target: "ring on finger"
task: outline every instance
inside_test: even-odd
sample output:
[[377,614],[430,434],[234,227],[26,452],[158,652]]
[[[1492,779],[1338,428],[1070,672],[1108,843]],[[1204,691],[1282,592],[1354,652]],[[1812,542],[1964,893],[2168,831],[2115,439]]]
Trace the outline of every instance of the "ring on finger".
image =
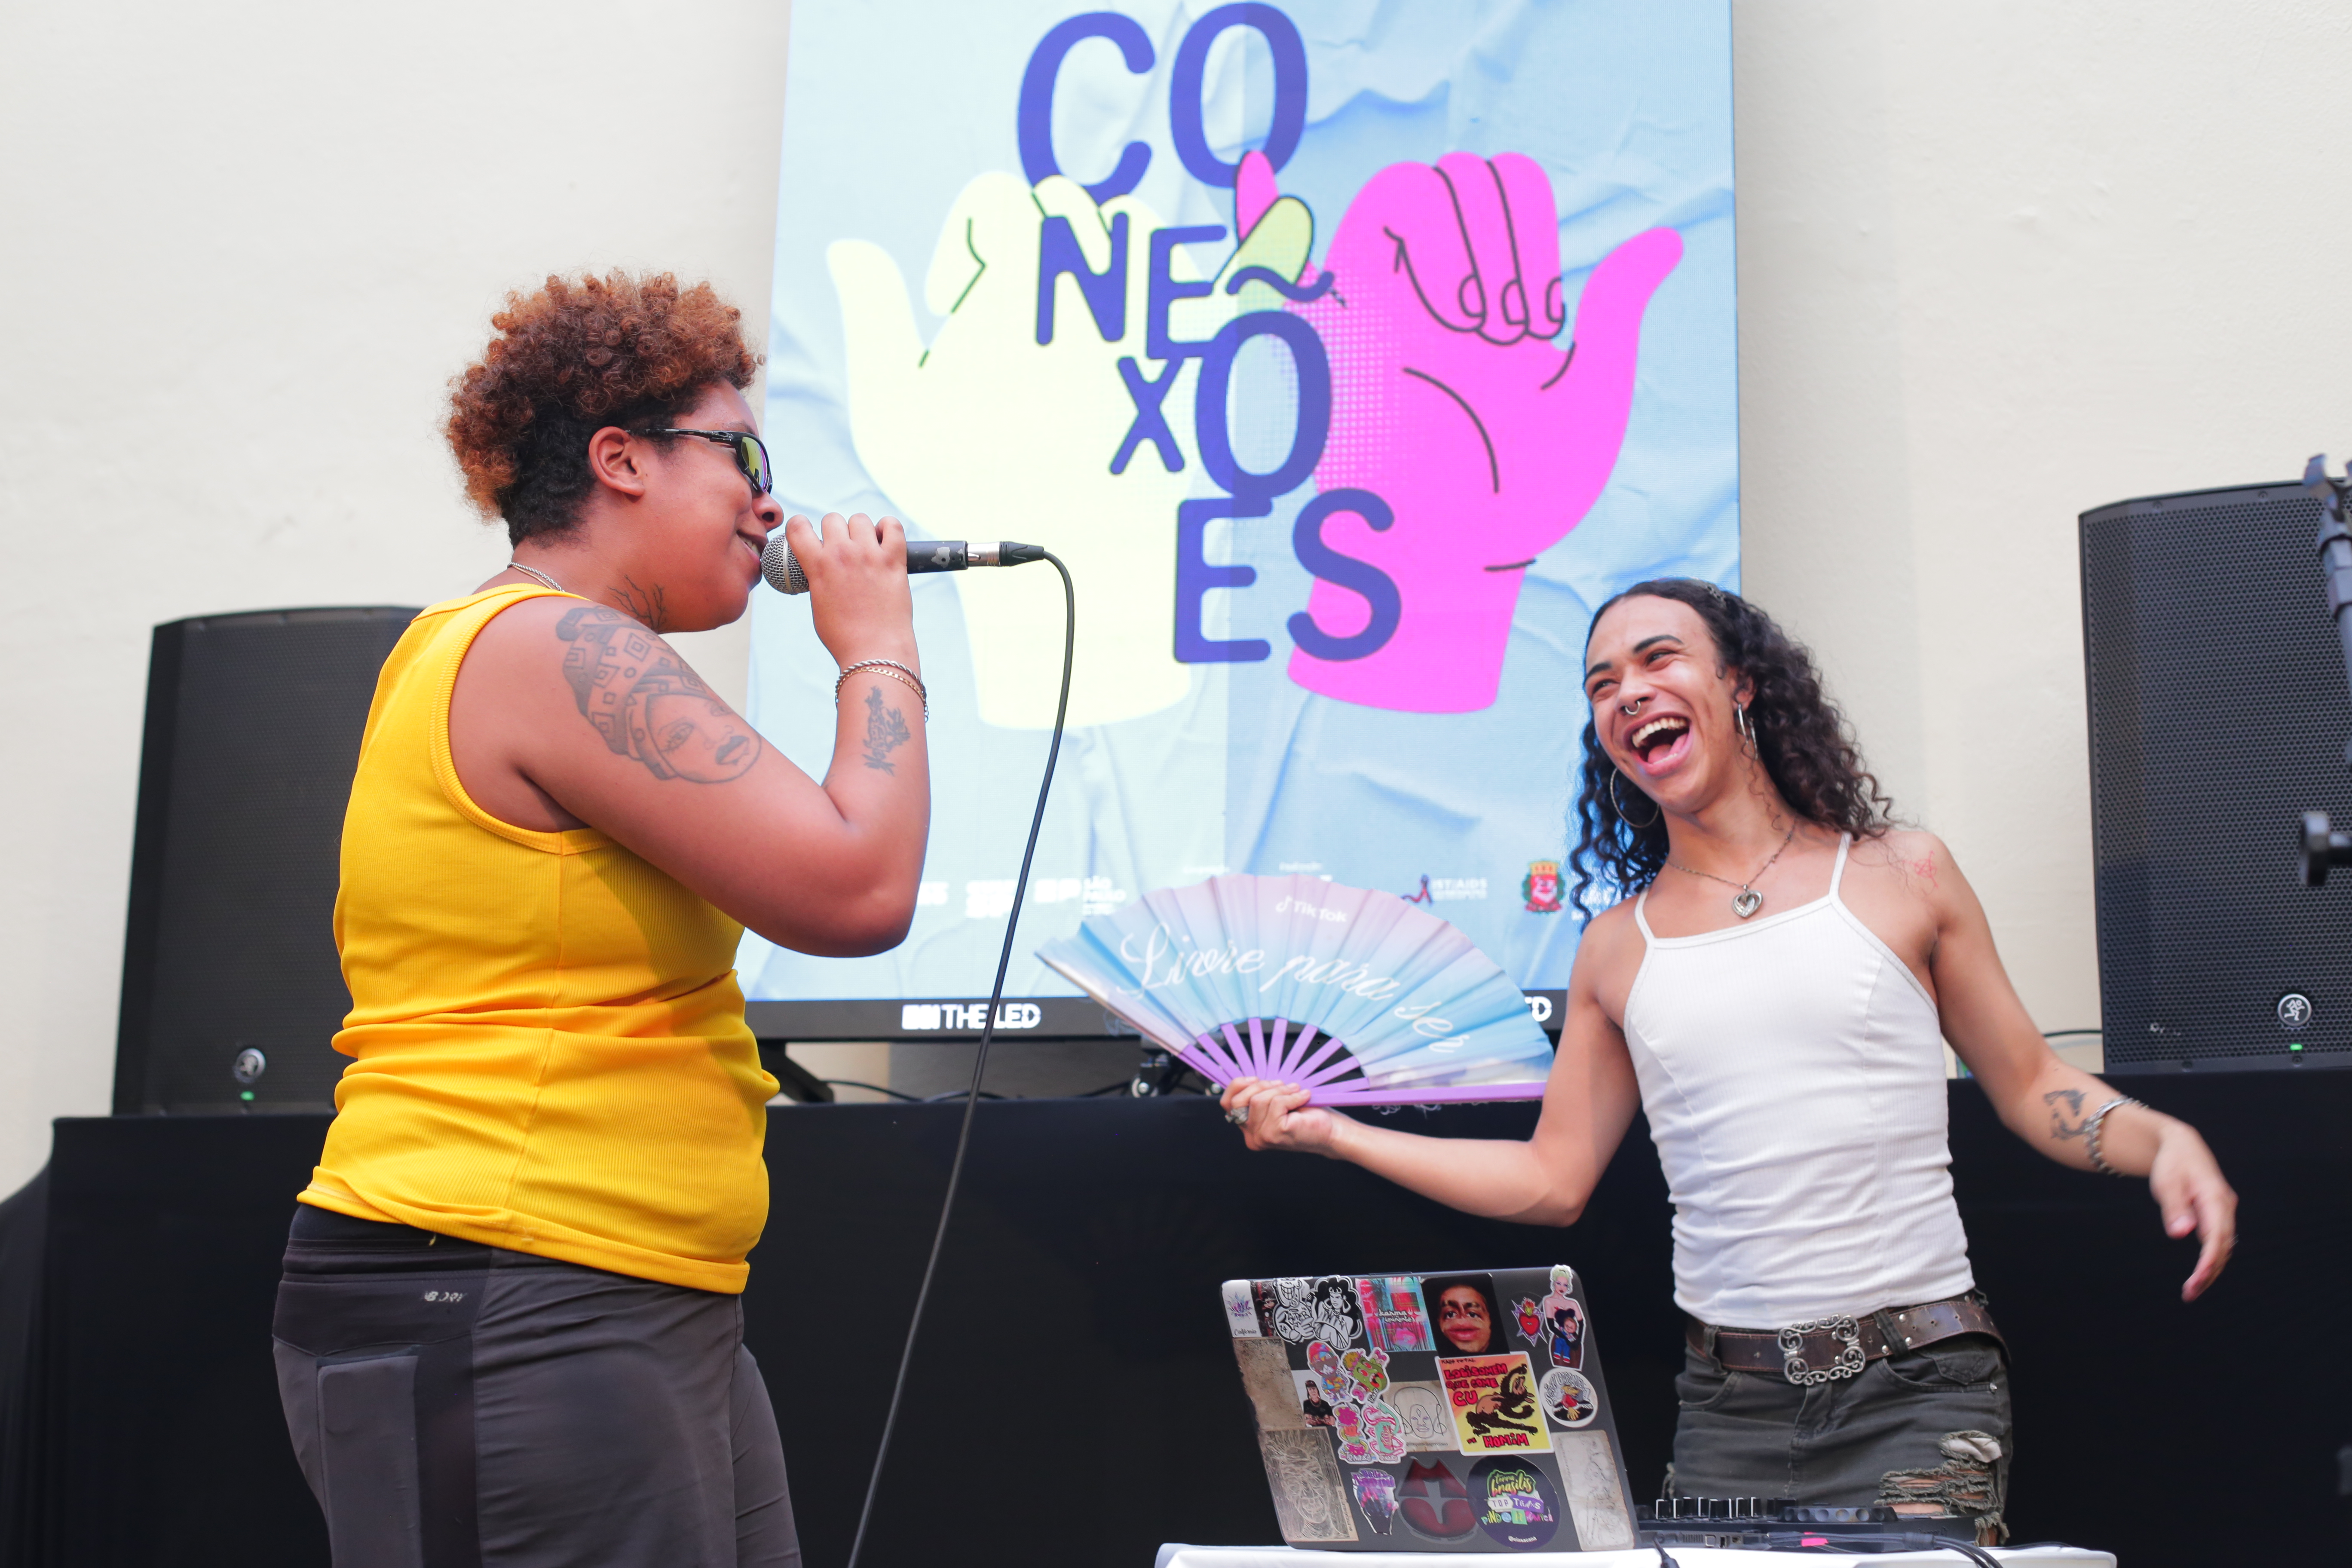
[[1246,1104],[1226,1109],[1223,1115],[1229,1123],[1238,1128],[1247,1126],[1252,1107]]

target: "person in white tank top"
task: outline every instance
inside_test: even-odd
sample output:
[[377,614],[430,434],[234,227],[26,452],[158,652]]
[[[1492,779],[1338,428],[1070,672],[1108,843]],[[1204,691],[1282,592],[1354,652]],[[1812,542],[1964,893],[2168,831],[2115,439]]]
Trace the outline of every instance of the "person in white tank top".
[[1588,637],[1578,907],[1595,886],[1632,894],[1590,921],[1575,959],[1557,1057],[1536,1131],[1527,1142],[1427,1139],[1310,1106],[1297,1086],[1242,1078],[1223,1097],[1251,1148],[1313,1152],[1353,1163],[1467,1213],[1534,1224],[1574,1224],[1639,1108],[1646,1112],[1674,1200],[1675,1299],[1690,1323],[1669,1491],[1686,1496],[1753,1496],[1978,1519],[1980,1540],[1999,1536],[2011,1447],[2006,1357],[1971,1273],[1949,1175],[1944,1046],[1948,1041],[2013,1132],[2061,1164],[2147,1179],[2169,1235],[2201,1242],[2182,1295],[2193,1300],[2220,1274],[2234,1241],[2235,1197],[2200,1135],[2056,1058],[2005,976],[1984,911],[1940,839],[1895,827],[1805,651],[1750,603],[1706,583],[1673,578],[1640,584],[1601,606]]

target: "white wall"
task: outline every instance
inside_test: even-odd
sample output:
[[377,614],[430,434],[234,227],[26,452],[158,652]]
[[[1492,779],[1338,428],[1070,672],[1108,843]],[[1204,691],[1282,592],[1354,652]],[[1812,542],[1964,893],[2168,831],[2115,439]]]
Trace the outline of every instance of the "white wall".
[[[500,293],[556,268],[653,265],[717,280],[763,331],[787,26],[784,0],[695,5],[46,4],[0,2],[0,556],[16,609],[0,622],[0,814],[10,848],[0,920],[0,1193],[45,1158],[49,1117],[107,1108],[148,627],[187,614],[312,603],[423,602],[469,587],[501,559],[500,536],[473,521],[436,433],[447,380],[479,346]],[[1747,586],[1819,650],[1899,805],[1948,838],[1985,897],[2027,1000],[2046,1028],[2096,1023],[2074,514],[2126,495],[2293,476],[2311,450],[2352,447],[2337,348],[2347,207],[2345,52],[2352,9],[2322,2],[1744,0],[1736,11]],[[742,644],[719,634],[690,655],[724,688],[741,680]]]
[[[659,268],[709,279],[744,310],[764,345],[789,13],[787,0],[338,5],[262,0],[51,4],[0,2],[0,566],[15,609],[0,619],[0,817],[8,843],[0,931],[0,1194],[12,1189],[47,1158],[49,1118],[108,1110],[149,628],[189,614],[316,604],[422,604],[469,590],[505,559],[504,533],[471,512],[438,433],[449,380],[488,340],[488,319],[507,289],[578,267]],[[683,640],[697,666],[739,700],[749,643],[735,629]]]
[[1899,807],[1945,837],[1985,901],[2011,973],[2044,1029],[2097,1026],[2076,514],[2134,495],[2295,478],[2313,451],[2352,457],[2352,399],[2346,374],[2352,247],[2351,6],[2322,1],[1976,0],[1966,5],[1754,0],[1735,9],[1746,587],[1815,647]]

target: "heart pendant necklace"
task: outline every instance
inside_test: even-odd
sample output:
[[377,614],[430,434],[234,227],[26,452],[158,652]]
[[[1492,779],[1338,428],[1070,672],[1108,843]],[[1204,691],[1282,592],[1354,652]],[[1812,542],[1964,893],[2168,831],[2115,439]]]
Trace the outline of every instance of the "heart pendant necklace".
[[1667,864],[1674,868],[1691,875],[1705,877],[1738,889],[1729,901],[1736,916],[1742,921],[1750,919],[1764,903],[1764,896],[1753,888],[1752,883],[1761,878],[1780,857],[1793,838],[1796,825],[1792,823],[1781,844],[1746,883],[1734,883],[1728,879],[1684,866],[1669,859]]

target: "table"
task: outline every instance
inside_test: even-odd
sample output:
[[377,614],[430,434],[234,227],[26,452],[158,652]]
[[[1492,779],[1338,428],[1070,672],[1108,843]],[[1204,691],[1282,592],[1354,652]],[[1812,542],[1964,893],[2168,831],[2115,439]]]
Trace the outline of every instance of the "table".
[[[1286,1547],[1210,1547],[1171,1543],[1161,1546],[1154,1568],[1465,1568],[1472,1559],[1517,1562],[1536,1568],[1662,1568],[1656,1548],[1587,1552],[1464,1553],[1337,1552]],[[1821,1561],[1832,1554],[1675,1546],[1668,1551],[1680,1568],[1791,1568],[1791,1563]],[[2023,1549],[1990,1548],[1995,1558],[2014,1568],[2116,1568],[2113,1553],[2063,1546],[2039,1546]],[[1865,1563],[1874,1568],[1965,1564],[1965,1557],[1951,1552],[1906,1552],[1852,1558],[1840,1554],[1836,1561]]]

